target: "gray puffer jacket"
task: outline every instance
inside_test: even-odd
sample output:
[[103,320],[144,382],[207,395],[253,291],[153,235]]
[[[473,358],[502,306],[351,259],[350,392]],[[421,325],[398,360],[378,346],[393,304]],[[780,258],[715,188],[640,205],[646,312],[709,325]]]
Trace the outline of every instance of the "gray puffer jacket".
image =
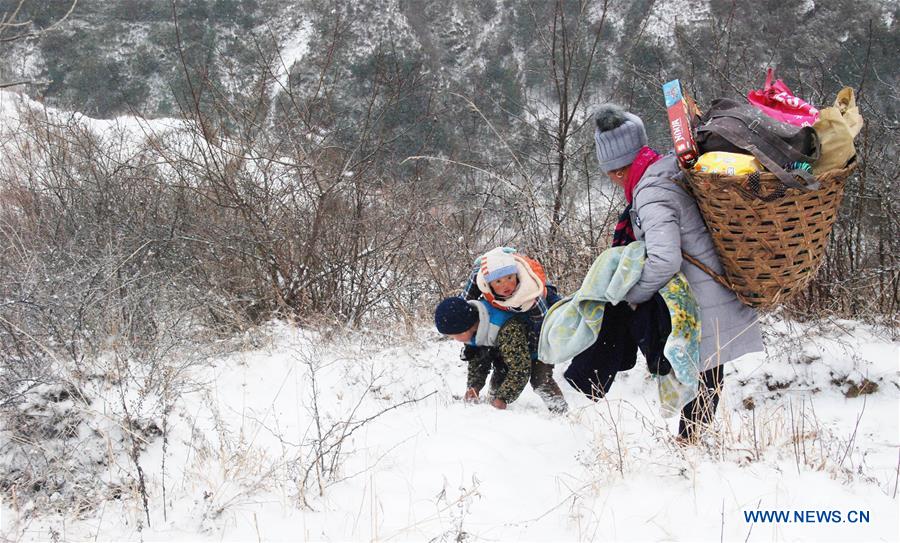
[[756,311],[740,302],[732,291],[723,287],[708,275],[682,257],[682,250],[718,273],[722,273],[722,266],[715,253],[712,240],[694,199],[672,179],[679,172],[675,156],[670,153],[651,165],[635,187],[631,219],[636,237],[646,243],[647,257],[640,280],[627,294],[625,300],[631,303],[640,303],[648,300],[680,270],[684,273],[700,306],[701,328],[701,371],[711,369],[747,353],[764,350]]

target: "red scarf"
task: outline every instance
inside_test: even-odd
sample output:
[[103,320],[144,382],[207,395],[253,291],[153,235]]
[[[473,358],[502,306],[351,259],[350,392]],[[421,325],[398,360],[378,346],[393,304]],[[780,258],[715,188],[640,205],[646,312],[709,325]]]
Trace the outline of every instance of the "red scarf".
[[648,167],[661,158],[661,155],[656,152],[648,146],[645,146],[640,149],[631,165],[628,176],[624,184],[625,195],[627,203],[632,205],[633,199],[633,193],[634,189],[644,174]]
[[649,166],[661,158],[661,156],[650,148],[644,145],[639,151],[629,170],[629,174],[624,184],[626,199],[628,203],[626,207],[620,215],[619,219],[614,231],[612,247],[627,245],[636,239],[633,230],[630,219],[630,212],[632,207],[633,195],[634,189]]

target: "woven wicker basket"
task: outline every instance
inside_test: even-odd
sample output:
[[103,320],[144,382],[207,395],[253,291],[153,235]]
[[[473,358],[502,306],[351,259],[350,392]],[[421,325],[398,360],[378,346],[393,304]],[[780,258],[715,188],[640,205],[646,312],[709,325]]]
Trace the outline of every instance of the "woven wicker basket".
[[758,173],[759,185],[755,192],[749,176],[728,176],[686,171],[689,187],[695,198],[712,236],[716,250],[725,270],[725,277],[717,277],[718,281],[732,289],[744,303],[754,307],[765,308],[784,302],[804,288],[816,275],[843,195],[845,182],[855,167],[854,162],[847,167],[819,175],[820,189],[808,192],[792,189],[786,189],[774,174]]

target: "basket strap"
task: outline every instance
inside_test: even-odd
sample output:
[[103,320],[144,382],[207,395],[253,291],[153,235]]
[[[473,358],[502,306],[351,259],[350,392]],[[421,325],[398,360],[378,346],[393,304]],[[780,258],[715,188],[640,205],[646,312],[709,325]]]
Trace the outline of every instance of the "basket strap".
[[715,272],[710,268],[699,260],[683,251],[682,252],[683,258],[700,269],[722,286],[732,291],[736,290],[732,284],[728,282],[726,278]]
[[[806,155],[801,152],[785,141],[765,128],[760,129],[760,124],[759,120],[749,116],[740,111],[734,110],[728,110],[726,111],[717,111],[712,119],[702,126],[698,127],[698,130],[707,131],[713,131],[723,128],[730,131],[730,128],[722,124],[715,124],[711,122],[713,119],[722,118],[730,118],[736,120],[741,123],[744,127],[777,150],[786,156],[792,161],[813,163],[820,157],[820,152],[812,155]],[[741,134],[738,139],[741,141],[748,141]],[[731,141],[731,143],[740,146],[739,142]]]
[[693,197],[693,193],[690,184],[688,180],[688,174],[683,168],[679,167],[679,171],[671,177],[671,180],[679,186],[689,195]]
[[[724,277],[714,271],[695,257],[682,250],[682,257],[708,275],[718,283],[731,291],[736,292],[736,288]],[[672,181],[684,189],[687,194],[694,195],[688,178],[687,172],[680,168],[678,173],[672,177]],[[704,224],[707,224],[704,217]]]

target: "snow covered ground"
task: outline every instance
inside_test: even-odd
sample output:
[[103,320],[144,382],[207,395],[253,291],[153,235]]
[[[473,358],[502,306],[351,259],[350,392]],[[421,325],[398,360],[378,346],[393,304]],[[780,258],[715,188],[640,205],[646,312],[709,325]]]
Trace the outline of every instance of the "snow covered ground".
[[[561,382],[562,366],[556,372],[571,407],[565,416],[551,416],[530,387],[505,413],[484,405],[464,405],[465,369],[457,345],[424,328],[409,334],[334,334],[329,338],[277,322],[259,332],[253,348],[188,367],[178,380],[186,389],[175,402],[161,438],[163,399],[142,394],[136,385],[126,391],[132,417],[145,421],[140,431],[145,440],[139,459],[147,486],[149,523],[137,489],[134,465],[116,450],[127,450],[126,430],[115,424],[122,386],[100,379],[85,391],[93,400],[78,429],[80,455],[99,455],[93,462],[82,458],[70,478],[100,478],[109,489],[80,515],[52,515],[54,503],[66,499],[66,484],[51,496],[2,503],[2,535],[12,540],[353,541],[898,541],[897,469],[900,450],[900,344],[879,330],[848,320],[803,324],[775,322],[766,325],[768,356],[748,357],[730,367],[716,432],[697,445],[681,447],[670,438],[676,422],[660,418],[654,383],[642,365],[621,375],[607,401],[592,404]],[[747,522],[745,511],[789,511],[793,522]],[[842,522],[796,522],[792,515],[840,511]],[[868,523],[849,522],[855,511],[867,511]],[[72,401],[56,398],[58,408]]]

